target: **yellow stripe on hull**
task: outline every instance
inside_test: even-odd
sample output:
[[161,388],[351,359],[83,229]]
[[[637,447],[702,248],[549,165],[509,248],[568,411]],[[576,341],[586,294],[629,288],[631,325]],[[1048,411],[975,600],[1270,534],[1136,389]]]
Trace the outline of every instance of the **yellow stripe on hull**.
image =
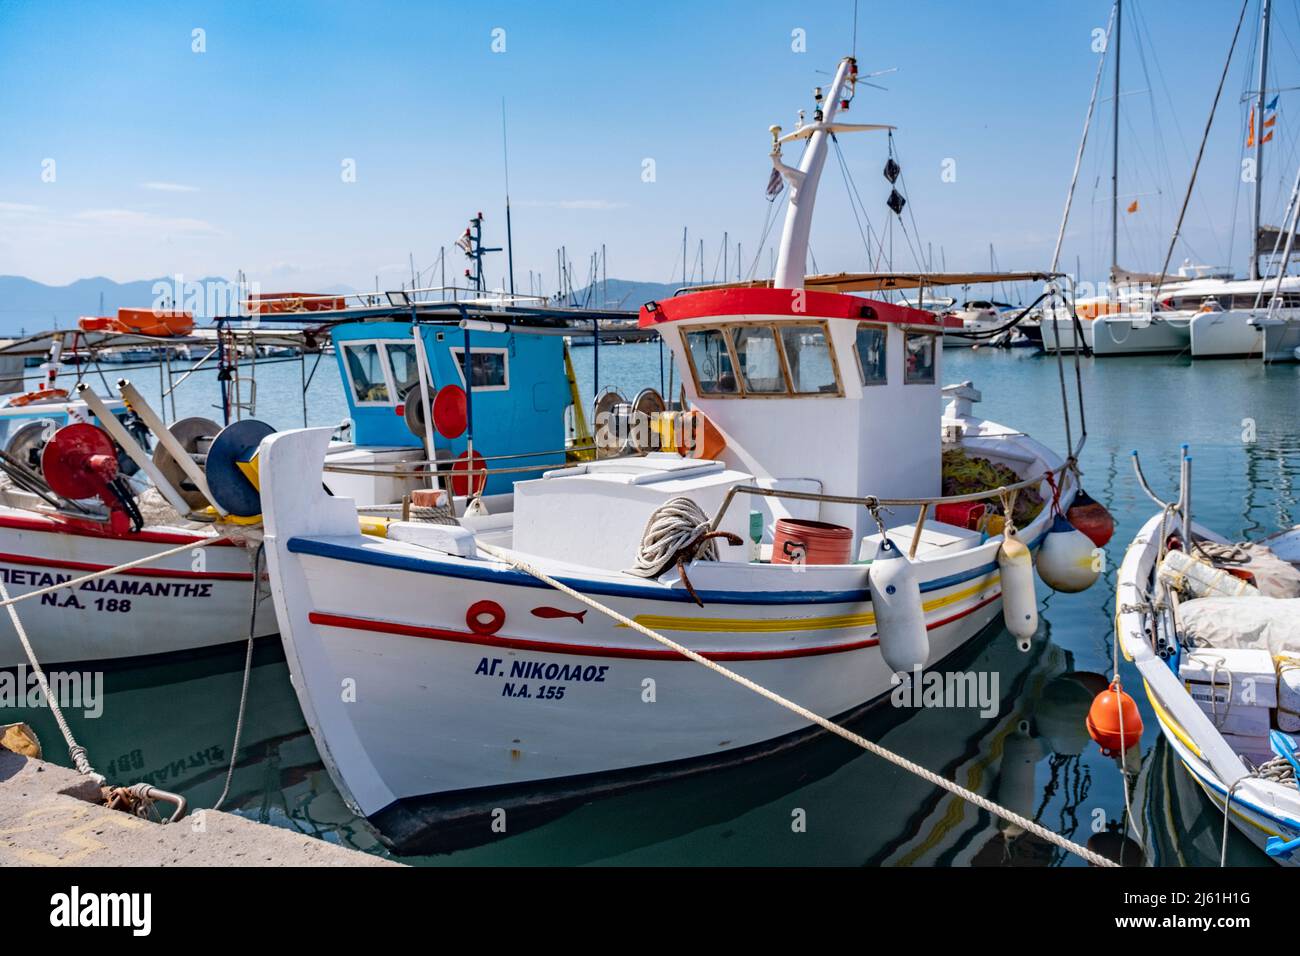
[[[863,628],[875,624],[874,612],[805,618],[759,619],[735,618],[710,618],[657,615],[638,615],[633,619],[639,624],[657,630],[686,632],[759,633]],[[923,611],[929,612],[948,607],[990,589],[1000,581],[1000,573],[993,573],[962,590],[923,603]]]

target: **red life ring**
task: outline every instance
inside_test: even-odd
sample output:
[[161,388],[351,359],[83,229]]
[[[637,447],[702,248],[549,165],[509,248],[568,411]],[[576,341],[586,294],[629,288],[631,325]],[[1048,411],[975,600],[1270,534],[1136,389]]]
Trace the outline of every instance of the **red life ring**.
[[[484,636],[494,635],[503,625],[506,617],[504,609],[496,601],[484,600],[471,604],[466,613],[466,624],[474,633]],[[486,622],[480,619],[484,617],[490,618]]]

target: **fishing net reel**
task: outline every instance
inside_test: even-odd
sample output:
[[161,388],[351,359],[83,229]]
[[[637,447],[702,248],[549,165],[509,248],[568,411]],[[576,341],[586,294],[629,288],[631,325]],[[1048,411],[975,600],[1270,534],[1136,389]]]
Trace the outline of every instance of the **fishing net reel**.
[[115,533],[138,532],[143,525],[143,519],[129,485],[120,471],[118,458],[119,450],[107,433],[92,424],[74,423],[58,429],[45,445],[40,454],[41,473],[52,491],[71,502],[98,498],[108,510],[110,527]]

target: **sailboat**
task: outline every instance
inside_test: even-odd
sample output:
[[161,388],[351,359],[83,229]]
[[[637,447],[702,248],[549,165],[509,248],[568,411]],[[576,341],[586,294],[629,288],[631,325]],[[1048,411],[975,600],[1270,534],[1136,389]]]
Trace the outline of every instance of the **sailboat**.
[[[511,826],[599,793],[760,757],[816,730],[802,718],[728,682],[624,623],[652,629],[824,715],[849,715],[886,695],[915,668],[939,665],[992,623],[1006,620],[1026,643],[1038,619],[1031,578],[1002,567],[1003,546],[1037,548],[1053,521],[1042,501],[1022,513],[1007,495],[1047,496],[1050,478],[1067,508],[1078,483],[1067,459],[1021,431],[974,415],[974,386],[940,386],[943,318],[912,307],[805,287],[805,270],[815,199],[831,135],[884,127],[841,122],[859,72],[855,58],[840,60],[829,90],[816,90],[813,119],[788,133],[772,127],[771,161],[791,187],[772,286],[694,290],[642,306],[638,324],[660,336],[681,375],[695,437],[685,449],[578,463],[515,484],[510,505],[424,528],[395,523],[384,540],[359,534],[354,503],[322,493],[300,476],[318,471],[330,437],[325,430],[296,430],[267,437],[259,453],[271,589],[295,689],[329,772],[347,801],[400,853],[442,844],[452,830],[486,832],[506,814]],[[944,458],[977,456],[1007,478],[964,495],[942,495]],[[783,145],[807,142],[797,168],[782,161]],[[1003,502],[996,527],[978,522]]]
[[[1264,144],[1272,137],[1252,118],[1251,141],[1254,165],[1251,244],[1248,279],[1238,279],[1229,268],[1185,262],[1174,275],[1133,273],[1118,264],[1118,144],[1122,0],[1116,0],[1113,41],[1114,61],[1110,279],[1116,294],[1076,301],[1079,328],[1068,310],[1062,309],[1043,321],[1045,350],[1088,348],[1095,356],[1188,353],[1195,359],[1261,356],[1270,361],[1295,361],[1299,335],[1292,344],[1289,325],[1300,322],[1300,277],[1285,277],[1291,241],[1275,278],[1261,276],[1260,259],[1271,255],[1276,261],[1281,232],[1261,225]],[[1272,0],[1261,0],[1259,35],[1260,63],[1252,117],[1265,116]],[[1294,195],[1285,220],[1291,216],[1295,201]],[[1195,186],[1194,174],[1187,191]]]

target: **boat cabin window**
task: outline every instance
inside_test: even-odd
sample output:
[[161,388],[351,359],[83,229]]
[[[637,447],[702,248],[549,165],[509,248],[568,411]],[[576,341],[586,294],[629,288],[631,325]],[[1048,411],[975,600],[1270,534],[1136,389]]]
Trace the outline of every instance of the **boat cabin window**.
[[863,386],[882,385],[887,383],[886,360],[886,350],[887,330],[880,326],[860,324],[857,329],[854,348],[858,363]]
[[392,371],[395,385],[399,398],[405,395],[409,389],[418,383],[419,377],[416,354],[415,344],[388,344],[386,348]]
[[369,404],[386,404],[391,403],[388,383],[379,346],[376,342],[343,344],[346,366],[355,401],[360,405]]
[[793,392],[800,394],[823,394],[839,392],[838,376],[824,327],[817,325],[790,325],[784,324],[779,327]]
[[905,351],[904,384],[934,384],[936,380],[935,359],[935,335],[927,332],[905,332]]
[[731,328],[733,345],[744,381],[745,393],[770,394],[787,394],[788,390],[775,335],[772,328],[767,326],[737,326]]
[[687,349],[699,392],[704,395],[738,394],[738,386],[729,349],[721,329],[705,329],[686,333]]
[[[829,344],[828,332],[825,324],[740,322],[728,324],[720,328],[694,329],[683,333],[686,352],[699,394],[720,397],[841,395],[838,366]],[[883,329],[881,329],[881,374],[883,382]]]
[[509,389],[508,372],[508,350],[504,348],[470,348],[470,358],[472,372],[468,379],[465,373],[465,352],[463,348],[452,348],[451,351],[457,362],[461,376],[467,387],[471,386],[476,390],[490,391],[495,390],[505,391]]

